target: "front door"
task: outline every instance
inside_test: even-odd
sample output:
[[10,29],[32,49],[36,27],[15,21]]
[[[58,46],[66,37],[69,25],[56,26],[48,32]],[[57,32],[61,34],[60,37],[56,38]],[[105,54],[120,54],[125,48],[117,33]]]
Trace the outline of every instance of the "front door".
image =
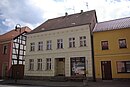
[[101,61],[102,74],[102,79],[105,80],[111,80],[112,78],[111,65],[111,61]]
[[7,64],[5,62],[2,66],[2,78],[5,78],[7,73]]
[[57,75],[60,76],[64,76],[65,74],[65,59],[63,58],[58,58],[57,61],[57,65],[56,63],[57,67]]

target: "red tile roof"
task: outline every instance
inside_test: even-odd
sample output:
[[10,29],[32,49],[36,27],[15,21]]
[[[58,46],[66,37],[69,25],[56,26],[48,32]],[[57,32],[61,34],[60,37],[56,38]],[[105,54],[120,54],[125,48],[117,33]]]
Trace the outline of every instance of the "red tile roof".
[[126,28],[130,28],[130,17],[125,17],[127,18],[122,18],[114,20],[107,21],[103,22],[100,22],[96,24],[94,29],[93,32],[97,32],[111,30],[122,29]]
[[97,21],[96,16],[96,11],[94,10],[89,11],[85,12],[81,11],[81,13],[79,13],[68,15],[66,14],[65,16],[57,17],[59,18],[49,19],[45,22],[30,32],[30,34],[33,33],[41,32],[51,30],[60,29],[70,27],[82,25],[86,24],[90,24],[94,22],[94,26]]
[[[12,39],[18,36],[19,34],[20,36],[20,32],[19,31],[15,31],[15,29],[12,30],[2,35],[0,35],[0,42],[3,41],[11,40]],[[29,27],[25,26],[26,27],[22,27],[21,32],[21,34],[25,32],[30,32],[31,30]]]

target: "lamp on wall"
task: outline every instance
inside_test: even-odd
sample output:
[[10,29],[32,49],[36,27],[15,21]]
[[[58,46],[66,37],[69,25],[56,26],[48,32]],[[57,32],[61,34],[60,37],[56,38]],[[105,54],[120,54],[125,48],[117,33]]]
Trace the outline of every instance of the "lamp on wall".
[[[17,64],[19,64],[19,60],[20,52],[20,36],[18,39],[18,49],[17,60]],[[21,29],[22,29],[20,24],[16,24],[15,29],[15,31],[18,31],[19,29],[19,36],[21,33]]]

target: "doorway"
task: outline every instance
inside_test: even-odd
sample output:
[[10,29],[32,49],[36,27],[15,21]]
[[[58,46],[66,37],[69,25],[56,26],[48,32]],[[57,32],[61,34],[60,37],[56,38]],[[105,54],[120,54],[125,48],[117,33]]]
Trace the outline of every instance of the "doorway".
[[65,58],[56,58],[56,75],[59,76],[65,76]]
[[7,74],[7,64],[5,62],[2,66],[2,78],[6,78]]
[[102,73],[102,80],[112,80],[112,76],[111,67],[111,61],[101,61],[101,65]]

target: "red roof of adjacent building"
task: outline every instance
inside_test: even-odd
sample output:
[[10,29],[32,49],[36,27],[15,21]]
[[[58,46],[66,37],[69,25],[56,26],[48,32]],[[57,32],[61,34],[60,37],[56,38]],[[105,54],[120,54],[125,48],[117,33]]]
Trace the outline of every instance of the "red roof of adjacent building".
[[29,27],[25,26],[26,27],[22,27],[21,32],[21,34],[18,28],[17,31],[14,29],[2,35],[0,35],[0,41],[5,41],[10,40],[25,32],[30,32],[31,30]]
[[100,22],[96,24],[94,29],[93,32],[98,32],[103,31],[114,30],[128,28],[130,28],[130,17],[125,17],[127,18],[122,18],[114,20],[107,21],[103,22]]

